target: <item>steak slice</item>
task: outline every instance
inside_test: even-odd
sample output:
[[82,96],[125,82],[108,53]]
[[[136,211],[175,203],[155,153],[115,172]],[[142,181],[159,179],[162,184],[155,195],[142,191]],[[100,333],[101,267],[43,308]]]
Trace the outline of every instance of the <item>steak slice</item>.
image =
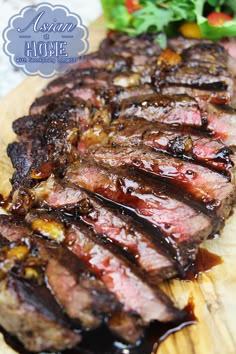
[[[112,52],[113,53],[117,53],[117,51],[125,52],[123,53],[128,53],[133,56],[136,54],[140,54],[140,52],[146,56],[159,56],[162,50],[159,44],[155,40],[155,35],[147,34],[143,34],[136,36],[130,36],[126,34],[119,32],[111,32],[100,44],[99,48],[99,52],[103,52],[110,56]],[[125,54],[122,55],[125,56]]]
[[159,123],[148,123],[143,119],[128,119],[118,119],[113,126],[114,132],[111,138],[111,143],[124,146],[139,145],[143,144],[155,150],[167,153],[173,156],[195,161],[198,161],[214,169],[227,173],[233,168],[233,162],[230,155],[231,153],[230,149],[217,138],[212,138],[208,135],[186,127],[180,127],[170,126]]
[[[156,282],[173,276],[177,271],[175,266],[175,262],[166,255],[166,251],[161,251],[162,245],[144,230],[138,223],[127,216],[122,215],[117,209],[115,210],[96,199],[83,190],[72,184],[68,184],[55,180],[52,176],[46,181],[41,182],[30,191],[31,198],[33,199],[33,205],[43,207],[48,207],[64,211],[78,218],[88,225],[96,234],[105,236],[109,240],[122,248],[123,252],[127,257],[131,257],[133,262],[137,264],[140,268],[146,272],[146,276]],[[18,190],[13,197],[13,205],[19,205],[21,197]],[[25,210],[28,207],[24,206]]]
[[233,204],[235,200],[235,195],[236,187],[228,181],[226,177],[218,173],[207,168],[190,162],[186,162],[161,153],[150,150],[144,147],[140,148],[130,147],[101,147],[93,151],[93,157],[96,162],[106,164],[113,168],[123,166],[128,166],[144,172],[153,176],[160,180],[177,187],[181,195],[187,194],[206,208],[209,212],[213,212],[219,217],[223,219],[228,217],[232,209]]
[[31,351],[41,352],[43,350],[62,350],[73,347],[81,340],[80,335],[66,327],[64,323],[60,323],[60,314],[52,309],[52,305],[55,307],[54,300],[50,299],[48,291],[44,288],[35,287],[21,281],[12,275],[10,275],[5,278],[0,280],[0,325],[7,331],[18,338],[23,343],[25,348]]
[[[93,108],[87,101],[89,98],[93,97],[94,93],[92,88],[85,87],[83,91],[77,89],[76,84],[74,90],[64,89],[60,93],[44,95],[36,99],[33,103],[30,108],[30,115],[38,115],[42,113],[47,112],[68,111],[70,114],[70,119],[74,121],[79,126],[81,131],[81,126],[85,126],[88,124],[90,115]],[[16,125],[18,120],[16,120],[13,128],[17,129]]]
[[38,274],[37,269],[33,272],[32,267],[25,267],[22,263],[22,258],[26,257],[23,251],[28,251],[28,244],[20,245],[9,245],[6,239],[0,236],[0,259],[1,265],[0,288],[0,325],[23,343],[25,348],[31,351],[54,350],[61,350],[75,346],[81,339],[80,334],[71,329],[68,320],[64,315],[59,306],[50,292],[43,283],[40,282],[40,276],[34,277],[35,273]]
[[[189,260],[194,259],[197,251],[197,245],[212,232],[213,228],[212,221],[198,210],[193,209],[183,202],[175,198],[165,185],[159,182],[154,183],[145,177],[139,177],[128,171],[119,171],[106,169],[93,163],[84,163],[76,162],[68,169],[66,177],[68,180],[96,194],[114,202],[121,206],[126,210],[131,211],[139,217],[155,226],[158,230],[152,235],[155,237],[165,241],[174,248],[179,261],[184,267]],[[184,218],[185,222],[181,222]]]
[[182,312],[174,307],[172,303],[157,287],[153,288],[138,275],[133,271],[131,266],[120,257],[117,256],[117,252],[111,252],[110,248],[107,243],[105,248],[102,240],[94,236],[89,228],[85,228],[80,224],[72,223],[67,232],[66,238],[64,242],[68,247],[73,252],[78,256],[83,259],[91,266],[93,270],[103,281],[107,287],[118,299],[123,305],[125,311],[135,313],[140,316],[146,325],[153,320],[164,322],[172,321],[182,315]]
[[[96,275],[88,264],[83,260],[79,258],[63,246],[34,235],[22,220],[14,216],[2,216],[0,218],[0,230],[10,241],[13,236],[14,241],[22,239],[33,248],[34,254],[44,263],[45,275],[49,288],[56,300],[71,319],[79,321],[80,325],[86,330],[95,328],[99,326],[105,321],[112,332],[123,341],[134,344],[143,334],[143,324],[141,319],[128,312],[124,311],[116,298],[106,288],[104,284]],[[41,234],[45,237],[56,240],[55,236],[62,233],[57,231],[64,229],[56,218],[49,214],[41,211],[35,212],[27,215],[28,222],[37,233]],[[25,237],[28,232],[29,236]]]
[[216,104],[229,104],[232,98],[234,84],[228,66],[229,60],[229,56],[226,50],[220,45],[209,41],[189,40],[185,41],[180,37],[174,39],[170,39],[169,43],[175,50],[180,51],[183,59],[182,66],[175,72],[169,72],[165,78],[165,81],[161,90],[162,93],[171,95],[177,92],[181,94],[187,94],[192,97]]
[[211,41],[204,39],[199,40],[199,39],[190,38],[186,38],[182,36],[176,36],[178,37],[174,37],[168,38],[168,46],[180,54],[182,54],[183,51],[193,46],[200,44],[200,43],[205,44],[213,43]]
[[232,148],[235,148],[236,144],[236,110],[230,107],[226,106],[219,106],[208,104],[201,103],[203,111],[205,111],[207,115],[208,124],[208,128],[212,133],[213,137],[219,138],[227,145]]
[[49,83],[49,84],[44,91],[44,94],[57,93],[66,88],[72,89],[76,83],[81,85],[90,84],[107,89],[114,85],[117,86],[128,87],[135,86],[141,84],[147,83],[151,83],[151,79],[150,74],[148,70],[141,72],[133,72],[129,70],[124,72],[112,73],[104,70],[92,69],[82,69],[71,72],[67,75],[56,79]]
[[108,56],[104,53],[100,51],[101,52],[96,52],[86,55],[75,70],[88,69],[94,68],[95,69],[104,69],[108,71],[114,72],[118,72],[125,71],[130,67],[131,63],[131,61],[121,56],[115,55],[110,55]]
[[183,50],[181,53],[185,63],[186,63],[190,66],[195,66],[200,65],[212,67],[212,65],[218,69],[218,70],[222,70],[222,74],[224,72],[227,77],[230,75],[226,72],[227,68],[228,54],[224,47],[219,44],[208,41],[198,41],[198,42]]
[[141,85],[128,87],[127,88],[116,86],[115,86],[109,90],[109,99],[107,103],[118,104],[120,104],[123,100],[127,99],[134,98],[137,96],[144,96],[152,94],[156,93],[155,92],[155,88],[150,85],[146,84],[145,85]]
[[[12,242],[17,241],[19,247],[21,240],[31,246],[31,252],[34,256],[34,263],[37,263],[37,258],[41,261],[45,270],[45,276],[47,280],[47,284],[58,302],[70,318],[79,321],[83,328],[90,329],[98,327],[102,322],[104,318],[116,311],[120,308],[119,303],[115,300],[113,295],[107,291],[102,282],[96,278],[94,274],[90,271],[83,261],[79,259],[66,248],[59,245],[33,235],[32,232],[22,220],[17,217],[5,215],[0,215],[0,233],[14,245]],[[52,220],[42,218],[36,214],[26,216],[28,221],[37,232],[36,226],[47,227],[51,234],[57,235],[61,235],[62,229],[59,223]]]
[[157,68],[155,76],[156,78],[156,86],[160,89],[163,94],[174,95],[178,92],[180,94],[186,94],[197,99],[197,97],[208,102],[216,104],[229,104],[231,101],[234,89],[234,82],[230,70],[230,62],[228,53],[221,45],[207,41],[197,41],[187,40],[185,44],[179,36],[179,38],[171,39],[167,42],[172,48],[181,54],[182,60],[179,66],[163,70]]
[[232,97],[229,92],[227,92],[224,90],[206,90],[195,88],[194,88],[187,86],[172,85],[168,86],[162,86],[160,90],[163,95],[169,95],[170,97],[178,92],[178,94],[184,95],[188,95],[188,96],[193,98],[197,101],[199,102],[203,101],[219,105],[229,105],[231,102]]
[[202,127],[204,124],[204,117],[202,117],[201,112],[197,103],[194,99],[188,96],[184,95],[176,95],[169,96],[155,93],[157,94],[142,96],[132,97],[134,98],[122,101],[119,112],[116,107],[116,112],[118,111],[120,117],[131,117],[135,116],[136,117],[143,118],[149,121],[154,121],[168,124],[185,125],[197,127]]
[[81,124],[85,120],[80,117],[86,115],[86,124],[89,120],[89,117],[93,112],[94,107],[101,108],[110,103],[120,103],[124,99],[133,97],[139,95],[153,94],[156,90],[149,85],[143,85],[141,89],[140,86],[132,86],[127,88],[120,86],[113,86],[108,89],[97,85],[89,84],[81,84],[76,84],[70,89],[66,88],[59,92],[41,96],[34,101],[30,108],[30,114],[39,114],[46,111],[54,111],[60,108],[66,108],[70,110],[70,112],[76,112],[78,117],[76,120],[80,126],[80,132],[81,130]]
[[51,82],[48,85],[44,91],[45,94],[55,93],[59,92],[65,88],[69,88],[71,89],[74,85],[76,83],[94,84],[107,88],[108,86],[108,80],[111,78],[112,74],[107,71],[93,68],[87,68],[85,69],[75,69],[69,72],[68,74],[61,77],[55,79]]
[[[164,75],[163,82],[163,86],[170,86],[168,85],[181,86],[195,88],[206,91],[224,91],[230,95],[232,94],[232,90],[233,84],[232,79],[230,79],[229,74],[225,72],[224,68],[220,67],[212,67],[210,72],[207,64],[206,66],[204,62],[195,66],[187,66],[184,62],[176,71],[172,71]],[[157,78],[157,85],[161,85],[158,82],[158,75]]]
[[[73,217],[71,218],[66,212],[55,215],[47,213],[47,220],[52,220],[50,217],[62,220],[66,227],[64,236],[62,242],[74,253],[87,264],[98,277],[102,280],[109,291],[114,294],[119,301],[123,305],[125,313],[125,319],[129,313],[142,318],[136,324],[148,325],[150,321],[155,320],[166,322],[173,320],[183,315],[182,311],[176,309],[166,295],[160,291],[158,287],[149,285],[147,281],[139,274],[139,270],[130,262],[122,257],[118,249],[98,235],[96,235],[87,227],[75,221]],[[45,234],[45,227],[38,227],[36,231],[44,236],[53,237],[53,234],[47,229]],[[118,324],[114,324],[116,317],[111,319],[112,325],[118,328]],[[133,301],[134,297],[137,300],[135,305]],[[42,213],[41,218],[45,219]],[[34,228],[33,222],[32,227]]]

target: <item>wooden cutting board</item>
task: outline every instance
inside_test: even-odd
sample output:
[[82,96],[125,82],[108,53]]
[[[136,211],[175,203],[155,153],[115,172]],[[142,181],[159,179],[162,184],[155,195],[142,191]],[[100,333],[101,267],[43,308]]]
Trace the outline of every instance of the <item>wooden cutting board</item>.
[[[236,212],[228,221],[219,239],[206,241],[203,247],[216,254],[220,255],[223,259],[223,263],[214,267],[209,271],[199,276],[198,280],[193,282],[176,280],[163,284],[163,289],[173,298],[177,305],[184,307],[191,296],[195,305],[194,313],[198,319],[197,324],[188,327],[172,335],[159,346],[158,354],[236,354]],[[36,77],[26,79],[0,102],[0,151],[1,155],[0,162],[0,193],[7,194],[10,189],[9,179],[12,173],[12,169],[11,164],[6,154],[6,147],[8,143],[14,140],[14,134],[11,129],[11,125],[13,120],[27,113],[30,105],[46,85],[48,80]],[[105,34],[104,22],[101,18],[90,26],[90,51],[96,50],[98,44]],[[0,354],[13,354],[15,352],[5,344],[0,336]]]

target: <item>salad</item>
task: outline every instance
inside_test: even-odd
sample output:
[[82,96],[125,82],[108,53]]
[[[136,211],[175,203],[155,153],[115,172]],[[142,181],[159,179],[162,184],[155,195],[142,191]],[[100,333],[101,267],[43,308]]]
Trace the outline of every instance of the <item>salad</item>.
[[225,37],[232,37],[236,36],[236,0],[101,0],[108,29],[122,31],[130,35],[138,35],[142,33],[157,33],[157,40],[164,48],[167,36],[172,36],[179,32],[186,37],[191,38],[205,38],[215,41]]

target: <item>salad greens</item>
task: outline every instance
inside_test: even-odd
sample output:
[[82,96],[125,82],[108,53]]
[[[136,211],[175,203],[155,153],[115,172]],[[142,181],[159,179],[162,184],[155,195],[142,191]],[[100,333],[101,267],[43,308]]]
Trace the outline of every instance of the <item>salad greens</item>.
[[[138,0],[101,0],[108,28],[114,30],[119,30],[131,35],[136,35],[147,32],[150,33],[159,33],[157,39],[164,47],[166,36],[174,35],[179,27],[183,22],[195,22],[199,27],[202,37],[213,40],[217,40],[223,37],[230,36],[236,36],[236,0]],[[232,20],[225,22],[219,27],[210,25],[206,16],[215,11],[219,12],[221,11],[232,16]],[[130,11],[133,3],[134,5],[134,10]]]

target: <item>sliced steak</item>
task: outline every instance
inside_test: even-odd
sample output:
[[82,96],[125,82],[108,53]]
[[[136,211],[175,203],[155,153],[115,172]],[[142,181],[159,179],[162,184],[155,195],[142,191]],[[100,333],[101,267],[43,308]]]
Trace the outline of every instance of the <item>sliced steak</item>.
[[[142,227],[138,223],[127,216],[122,215],[117,209],[115,210],[96,199],[83,190],[73,185],[62,183],[51,177],[46,181],[42,182],[31,190],[30,193],[33,201],[33,205],[37,206],[45,207],[45,206],[59,210],[63,210],[78,218],[88,225],[96,233],[105,236],[110,240],[122,248],[123,252],[127,257],[131,257],[133,262],[140,266],[140,268],[146,272],[148,277],[156,282],[173,276],[177,271],[175,264],[166,254],[166,251],[161,250],[162,245],[147,232],[144,231]],[[19,192],[15,192],[13,199],[13,210],[15,205],[18,206],[22,197]],[[28,207],[24,205],[24,210]]]
[[114,122],[112,131],[114,132],[111,138],[111,143],[125,146],[138,145],[143,144],[152,148],[157,151],[161,151],[169,154],[173,156],[200,162],[214,169],[228,173],[233,168],[233,162],[230,155],[231,153],[230,149],[217,138],[212,138],[208,135],[186,127],[178,127],[156,123],[148,123],[142,119],[129,119],[123,118]]
[[203,44],[207,43],[211,43],[211,41],[203,39],[199,40],[199,39],[190,38],[186,38],[182,36],[176,36],[178,37],[174,37],[168,38],[168,46],[178,53],[182,53],[184,50],[196,45],[200,44],[198,43],[203,43]]
[[[95,276],[88,268],[83,261],[79,259],[67,249],[59,245],[32,235],[32,230],[18,217],[0,216],[0,232],[5,238],[11,242],[24,240],[22,241],[30,245],[33,256],[30,260],[31,272],[33,272],[35,265],[41,261],[45,270],[45,275],[47,284],[58,302],[70,318],[79,321],[83,328],[89,329],[98,327],[102,322],[104,318],[121,308],[119,304],[114,298],[114,296],[107,291],[102,282],[98,280]],[[36,212],[31,215],[27,215],[27,219],[33,229],[37,232],[40,227],[49,234],[57,241],[57,238],[62,237],[63,231],[61,224],[50,219],[41,217]],[[19,246],[20,251],[21,243]]]
[[121,56],[114,55],[108,56],[100,51],[101,52],[97,52],[86,55],[83,59],[79,64],[76,70],[96,68],[94,69],[104,69],[109,71],[114,72],[126,71],[127,69],[131,64],[130,60],[127,59]]
[[229,93],[224,90],[206,90],[195,88],[194,88],[187,86],[172,85],[170,86],[165,86],[161,87],[161,90],[160,90],[163,95],[169,95],[170,97],[178,92],[178,94],[184,95],[188,95],[188,96],[193,98],[197,101],[205,101],[213,104],[222,105],[229,105],[231,102],[232,97],[231,97],[230,93]]
[[0,235],[1,235],[10,242],[14,242],[31,236],[33,231],[29,229],[26,225],[24,221],[21,216],[18,217],[14,215],[0,215]]
[[113,87],[109,92],[109,99],[107,103],[118,104],[120,104],[123,100],[128,99],[134,98],[138,96],[144,96],[152,94],[156,93],[155,92],[155,88],[150,85],[147,84],[140,86],[141,85],[128,87],[127,88],[121,87]]
[[131,311],[139,315],[146,324],[153,320],[158,320],[163,322],[167,322],[178,318],[182,313],[174,307],[171,302],[157,287],[153,288],[141,279],[123,259],[119,257],[115,253],[110,251],[109,247],[104,247],[101,240],[93,236],[92,232],[87,228],[82,227],[82,225],[72,223],[68,230],[65,241],[69,249],[81,258],[85,260],[92,268],[95,273],[103,280],[109,290],[116,295],[119,300],[124,306],[125,311]]
[[[156,86],[167,88],[167,92],[164,88],[163,93],[167,93],[170,86],[174,86],[174,88],[180,87],[180,90],[171,92],[178,92],[189,95],[192,89],[195,95],[191,95],[192,97],[196,96],[200,96],[201,98],[213,103],[229,103],[232,97],[234,88],[234,82],[228,70],[227,65],[228,59],[227,52],[220,46],[216,44],[199,44],[185,50],[182,54],[183,60],[175,70],[173,69],[164,72],[157,69],[155,76],[156,76]],[[217,97],[222,99],[222,102],[217,102]],[[208,54],[206,55],[206,50]]]
[[110,33],[101,43],[98,50],[108,56],[113,55],[118,55],[132,60],[135,67],[142,66],[147,66],[147,62],[150,66],[151,63],[155,64],[157,57],[161,54],[162,50],[159,44],[155,40],[155,36],[148,34],[141,35],[137,36],[129,36],[123,33]]
[[91,68],[87,68],[85,69],[75,69],[69,72],[69,74],[63,76],[55,79],[51,82],[48,85],[44,91],[45,94],[55,93],[59,92],[65,88],[71,88],[73,87],[75,83],[79,83],[94,84],[104,87],[108,87],[108,80],[110,79],[112,75],[108,72],[104,70],[102,70]]
[[[81,163],[77,162],[69,168],[66,177],[68,180],[96,194],[114,202],[121,206],[126,210],[131,211],[141,218],[155,226],[158,230],[153,236],[161,240],[163,239],[174,248],[178,258],[182,265],[186,265],[188,259],[194,259],[197,251],[196,246],[213,231],[213,226],[211,220],[200,212],[190,207],[186,204],[173,196],[165,185],[159,182],[154,183],[144,177],[139,177],[128,171],[124,171],[108,170],[93,163]],[[188,244],[191,244],[191,252],[189,249]],[[181,222],[184,218],[185,222]]]
[[212,132],[212,136],[220,139],[227,145],[232,148],[235,148],[236,144],[236,110],[230,107],[226,106],[219,106],[201,103],[203,112],[205,111],[207,115],[208,125],[208,129]]
[[64,89],[60,93],[44,95],[36,99],[30,108],[30,115],[38,115],[45,112],[67,111],[70,113],[71,120],[72,120],[79,124],[81,130],[81,125],[85,125],[88,124],[89,118],[93,107],[87,102],[89,96],[89,100],[94,94],[92,88],[85,87],[84,90],[78,90],[76,85],[74,90]]
[[0,280],[0,325],[7,331],[18,338],[27,350],[40,352],[43,350],[61,350],[73,347],[79,342],[81,338],[79,334],[66,327],[64,323],[60,323],[60,312],[52,310],[52,306],[57,307],[53,300],[50,297],[49,292],[44,288],[36,287],[21,281],[16,277],[10,275],[5,278]]
[[85,85],[92,85],[100,87],[107,89],[115,84],[115,86],[128,87],[135,86],[141,84],[147,83],[151,83],[150,75],[148,70],[143,72],[132,72],[129,70],[116,73],[112,73],[108,71],[95,69],[82,69],[71,72],[67,75],[56,79],[49,83],[47,87],[44,91],[45,94],[57,93],[66,88],[72,89],[75,84]]
[[[64,237],[61,241],[65,245],[75,254],[86,263],[92,270],[104,283],[109,291],[114,294],[124,307],[124,311],[128,314],[133,313],[142,318],[142,324],[147,325],[150,321],[155,320],[166,322],[173,320],[184,314],[181,311],[176,309],[164,293],[161,292],[157,286],[150,286],[145,278],[140,273],[138,269],[130,262],[124,258],[118,249],[98,235],[94,234],[89,228],[75,221],[65,212],[58,216],[58,220],[61,219],[66,226]],[[46,234],[44,226],[37,227],[37,232],[43,236],[54,237],[53,233],[47,229]],[[50,219],[50,214],[47,214],[47,220]],[[133,299],[136,299],[136,304],[134,304]],[[41,221],[44,217],[42,213]],[[52,214],[53,219],[56,216]],[[34,228],[33,222],[32,227]]]
[[23,343],[25,348],[31,351],[54,350],[61,350],[75,346],[81,339],[80,334],[70,329],[68,319],[66,318],[52,295],[45,285],[40,281],[40,277],[38,270],[32,271],[33,268],[25,265],[23,261],[28,251],[28,244],[15,245],[11,245],[0,235],[0,259],[1,265],[0,288],[0,325]]
[[201,115],[201,112],[197,103],[194,99],[188,96],[184,95],[174,95],[170,96],[158,94],[151,95],[143,96],[132,97],[134,98],[122,101],[121,106],[119,111],[116,107],[115,113],[120,116],[131,117],[135,116],[136,117],[143,118],[149,121],[154,121],[169,124],[184,125],[200,127],[204,125],[204,120]]
[[[228,54],[224,47],[219,44],[208,41],[198,41],[198,42],[184,49],[181,53],[185,63],[192,66],[199,64],[204,65],[210,64],[219,69],[226,70],[227,66]],[[225,73],[227,76],[229,75]]]
[[117,147],[113,148],[109,147],[101,147],[93,152],[93,157],[98,164],[102,163],[108,165],[112,168],[122,166],[128,166],[151,175],[169,184],[176,186],[181,194],[189,194],[194,199],[204,206],[208,211],[216,213],[216,215],[224,219],[228,217],[232,209],[233,204],[235,200],[235,193],[236,189],[234,185],[230,183],[226,177],[205,167],[190,162],[186,162],[161,153],[150,150],[144,147],[140,148],[130,147]]
[[[216,67],[211,66],[210,71],[207,64],[198,62],[196,65],[187,66],[184,62],[176,71],[172,71],[168,73],[165,73],[163,79],[158,77],[159,72],[157,72],[157,86],[161,85],[164,86],[174,85],[175,86],[181,86],[195,88],[201,90],[208,91],[224,91],[230,95],[232,94],[232,90],[233,84],[232,79],[229,78],[229,74],[221,67]],[[160,84],[159,80],[163,80]]]

